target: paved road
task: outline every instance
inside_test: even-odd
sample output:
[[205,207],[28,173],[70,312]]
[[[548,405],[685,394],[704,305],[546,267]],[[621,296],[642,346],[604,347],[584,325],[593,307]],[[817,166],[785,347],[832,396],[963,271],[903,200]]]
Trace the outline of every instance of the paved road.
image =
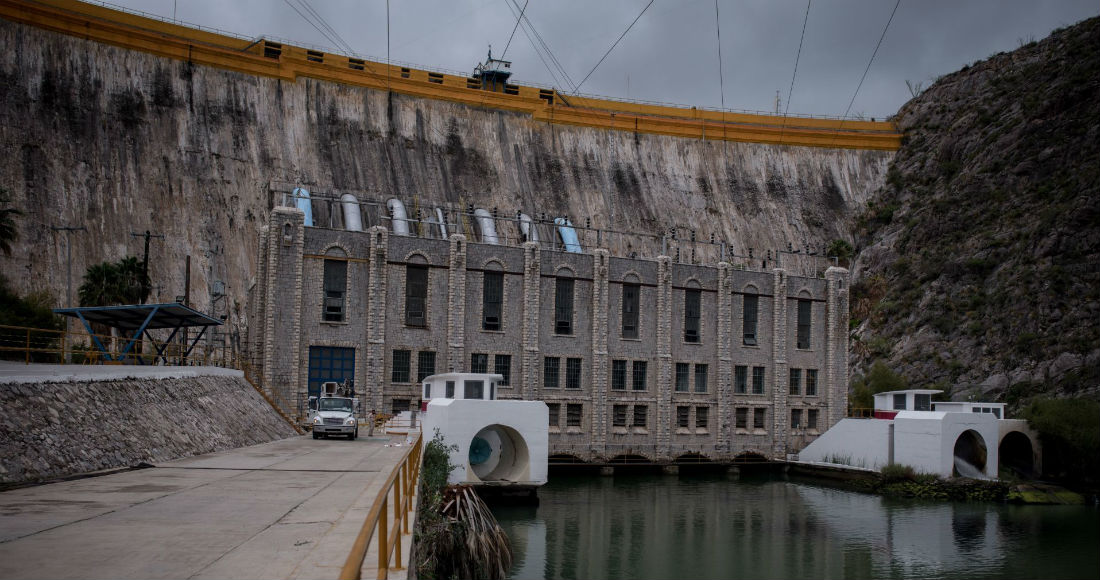
[[152,468],[4,492],[0,494],[0,578],[336,578],[377,493],[406,448],[402,437],[360,439],[356,441],[313,439],[307,436],[165,463]]

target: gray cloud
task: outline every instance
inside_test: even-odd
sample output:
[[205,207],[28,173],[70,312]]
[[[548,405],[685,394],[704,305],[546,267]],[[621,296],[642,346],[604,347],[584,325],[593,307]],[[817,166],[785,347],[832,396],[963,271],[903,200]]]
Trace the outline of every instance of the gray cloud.
[[[930,84],[935,78],[997,53],[1099,13],[1095,0],[903,0],[851,112],[881,119],[892,114],[910,97],[904,80]],[[582,88],[583,93],[717,108],[723,98],[719,86],[714,0],[657,0]],[[790,108],[790,113],[837,116],[845,111],[894,5],[889,0],[820,0],[812,3]],[[800,1],[720,0],[725,106],[732,109],[774,110],[777,90],[786,105],[806,4]],[[516,21],[505,0],[390,0],[390,55],[395,60],[468,74],[492,43],[495,55],[502,53]],[[526,14],[574,82],[579,83],[649,0],[530,0]],[[303,20],[286,2],[266,0],[114,0],[118,5],[188,22],[253,37],[262,35],[326,47],[336,46]],[[311,0],[311,4],[357,53],[380,59],[386,56],[386,3],[382,0]],[[518,30],[507,53],[517,81],[566,88],[564,80],[551,77],[522,30]]]

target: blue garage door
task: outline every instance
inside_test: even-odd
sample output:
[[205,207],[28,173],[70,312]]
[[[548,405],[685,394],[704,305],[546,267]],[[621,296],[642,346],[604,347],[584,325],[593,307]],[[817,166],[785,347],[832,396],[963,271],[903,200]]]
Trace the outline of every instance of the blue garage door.
[[322,383],[329,381],[341,382],[347,379],[350,385],[354,388],[354,373],[355,353],[354,348],[311,346],[309,357],[309,375],[308,386],[309,396],[319,396]]

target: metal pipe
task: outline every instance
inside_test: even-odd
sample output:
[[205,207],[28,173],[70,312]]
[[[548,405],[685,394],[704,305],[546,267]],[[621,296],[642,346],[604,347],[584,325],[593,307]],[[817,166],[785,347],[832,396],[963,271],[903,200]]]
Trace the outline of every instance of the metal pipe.
[[520,227],[522,233],[526,241],[539,242],[538,230],[532,222],[532,218],[523,212],[519,213]]
[[343,213],[345,229],[348,231],[359,232],[363,231],[362,217],[360,213],[360,207],[357,199],[353,194],[345,193],[340,198]]
[[387,207],[391,216],[391,225],[393,233],[400,236],[409,236],[409,229],[406,211],[403,203],[396,198],[392,198],[387,201]]
[[499,242],[493,217],[487,210],[479,208],[474,210],[474,216],[477,223],[482,243],[497,245]]

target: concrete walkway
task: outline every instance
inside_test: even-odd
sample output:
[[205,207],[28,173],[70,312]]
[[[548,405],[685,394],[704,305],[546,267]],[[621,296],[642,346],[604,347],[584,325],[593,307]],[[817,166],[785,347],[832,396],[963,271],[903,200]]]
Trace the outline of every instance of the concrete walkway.
[[[336,578],[382,485],[407,448],[403,436],[318,441],[306,436],[165,463],[152,468],[15,490],[0,493],[0,578]],[[372,570],[363,577],[375,577]]]

